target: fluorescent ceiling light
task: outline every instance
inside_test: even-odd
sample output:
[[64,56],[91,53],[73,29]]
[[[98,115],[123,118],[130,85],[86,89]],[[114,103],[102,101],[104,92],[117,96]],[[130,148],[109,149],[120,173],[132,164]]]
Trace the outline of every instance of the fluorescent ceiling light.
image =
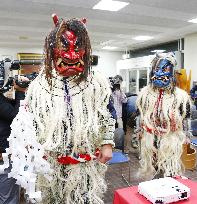
[[197,23],[197,18],[193,18],[195,19],[188,20],[188,22],[193,23]]
[[101,49],[109,50],[113,50],[117,48],[117,47],[110,46],[106,46]]
[[166,51],[167,50],[153,50],[150,52],[157,53],[162,53]]
[[94,9],[104,10],[113,11],[117,11],[123,8],[129,4],[128,2],[124,2],[111,0],[102,0],[96,4],[93,8]]
[[137,36],[132,39],[139,41],[144,41],[153,39],[153,37],[149,36]]

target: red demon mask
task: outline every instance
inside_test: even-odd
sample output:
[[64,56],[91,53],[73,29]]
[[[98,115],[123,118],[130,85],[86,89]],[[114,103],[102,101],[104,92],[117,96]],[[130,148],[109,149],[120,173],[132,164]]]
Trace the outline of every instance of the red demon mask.
[[83,57],[85,53],[85,50],[81,47],[80,46],[77,36],[71,31],[65,31],[60,37],[58,44],[56,48],[54,48],[54,63],[56,71],[61,75],[66,77],[80,74],[81,73],[84,71],[84,64]]
[[[60,75],[66,77],[77,75],[84,72],[85,67],[84,66],[84,56],[86,52],[83,44],[81,41],[83,40],[78,36],[75,34],[79,32],[78,31],[74,31],[67,26],[65,22],[63,20],[59,27],[56,37],[56,45],[53,50],[54,56],[54,60],[53,62],[56,70],[59,74]],[[54,14],[53,19],[56,26],[56,28],[59,24],[59,21],[57,16],[55,15]],[[83,20],[80,22],[84,25],[85,21]]]
[[44,60],[46,77],[49,83],[51,84],[51,78],[53,77],[52,70],[55,69],[58,75],[65,77],[77,76],[78,81],[85,80],[89,73],[91,66],[91,46],[90,41],[87,30],[85,24],[87,19],[78,19],[74,18],[66,20],[59,20],[56,14],[54,14],[53,19],[55,26],[46,38],[45,43],[45,56]]

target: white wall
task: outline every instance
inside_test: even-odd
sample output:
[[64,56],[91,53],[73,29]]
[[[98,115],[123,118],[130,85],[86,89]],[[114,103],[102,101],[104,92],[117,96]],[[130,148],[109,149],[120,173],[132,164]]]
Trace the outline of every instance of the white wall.
[[12,57],[12,61],[13,60],[17,59],[17,53],[41,53],[42,55],[43,51],[42,49],[30,48],[0,48],[0,60],[2,60],[2,57],[6,55],[6,56],[10,56]]
[[93,55],[98,55],[99,57],[98,61],[98,65],[97,66],[93,66],[93,70],[98,70],[106,77],[112,77],[116,75],[117,74],[116,69],[116,62],[122,58],[122,56],[123,52],[119,52],[101,51],[93,51]]
[[186,35],[184,39],[184,68],[187,69],[187,74],[189,74],[189,71],[191,68],[192,72],[192,83],[193,81],[193,80],[197,80],[197,33],[193,33],[195,34]]

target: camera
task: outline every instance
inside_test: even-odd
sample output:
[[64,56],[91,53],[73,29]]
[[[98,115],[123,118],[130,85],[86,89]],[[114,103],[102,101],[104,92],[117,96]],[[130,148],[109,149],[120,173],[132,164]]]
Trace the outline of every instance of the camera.
[[114,84],[114,77],[109,77],[109,81],[112,88]]
[[123,80],[122,76],[118,75],[114,76],[116,77],[109,77],[110,84],[113,86],[116,84],[121,84]]
[[6,58],[5,60],[1,61],[0,62],[0,93],[4,93],[10,90],[13,85],[14,85],[14,80],[16,84],[17,85],[22,88],[27,88],[32,80],[33,80],[37,77],[38,73],[35,72],[30,74],[20,75],[26,77],[30,80],[28,81],[19,81],[18,79],[18,75],[17,75],[13,77],[9,77],[9,75],[10,71],[15,70],[19,70],[21,62],[19,60],[15,60],[11,61],[10,59]]

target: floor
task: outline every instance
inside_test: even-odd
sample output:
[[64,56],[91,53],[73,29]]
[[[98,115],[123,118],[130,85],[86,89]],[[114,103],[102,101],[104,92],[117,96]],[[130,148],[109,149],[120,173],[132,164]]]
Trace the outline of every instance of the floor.
[[[106,174],[106,180],[108,185],[108,189],[104,197],[104,203],[107,204],[112,204],[113,202],[113,198],[114,190],[121,188],[128,187],[126,183],[123,180],[121,176],[121,165],[117,164],[113,164],[113,165],[108,166],[108,170]],[[143,179],[139,178],[137,175],[138,170],[139,166],[139,161],[137,152],[133,149],[131,149],[129,154],[128,154],[130,158],[131,164],[130,174],[131,178],[131,185],[136,186],[134,185],[138,185],[138,183],[143,181]],[[196,169],[193,171],[188,171],[190,170],[185,171],[185,176],[193,180],[197,181],[197,171]],[[124,165],[123,167],[124,173],[126,178],[128,178],[129,172],[128,164],[122,164]],[[21,204],[26,204],[26,202],[21,202]]]
[[[113,202],[113,196],[114,190],[121,188],[127,187],[127,185],[123,180],[121,176],[121,166],[118,164],[113,164],[108,167],[108,170],[106,174],[106,180],[108,185],[108,189],[106,193],[105,192],[104,203],[107,204],[112,204]],[[138,183],[143,181],[143,179],[140,179],[137,175],[139,164],[139,162],[137,154],[135,151],[133,151],[129,153],[129,155],[131,163],[131,171],[130,169],[131,175],[131,185],[138,185]],[[185,176],[193,180],[197,181],[197,169],[193,170],[195,171],[186,170],[184,174],[184,176]],[[124,164],[125,166],[123,167],[124,171],[124,173],[127,177],[128,179],[129,171],[128,164]]]

